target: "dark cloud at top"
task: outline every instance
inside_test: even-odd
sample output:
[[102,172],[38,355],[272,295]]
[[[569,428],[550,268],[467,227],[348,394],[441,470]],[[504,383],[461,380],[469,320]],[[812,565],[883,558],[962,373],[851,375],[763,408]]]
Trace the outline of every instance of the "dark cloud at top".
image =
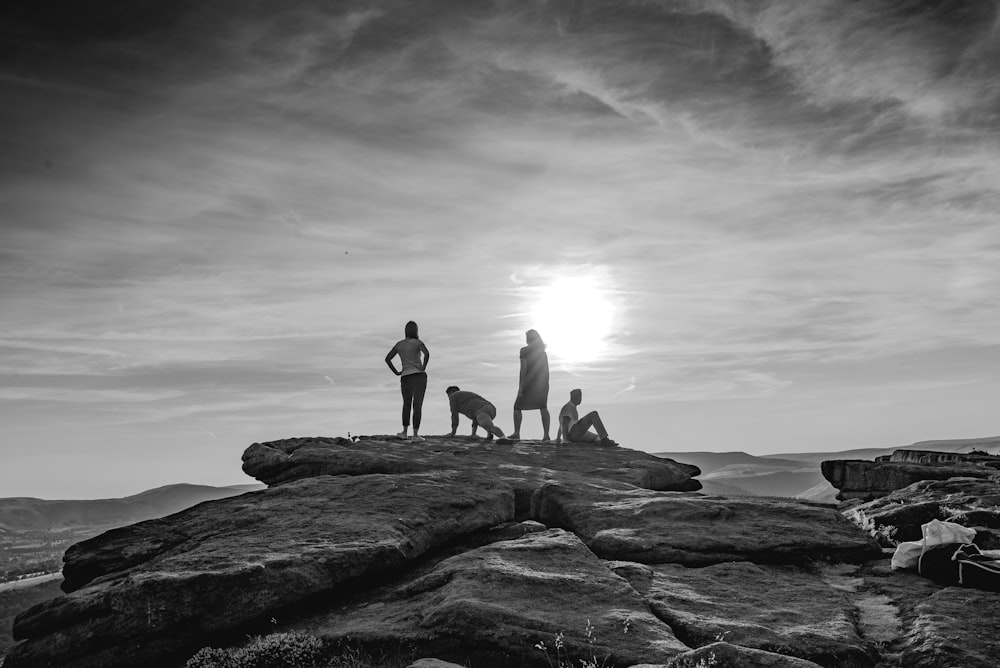
[[946,133],[950,141],[976,141],[977,130],[997,130],[1000,71],[996,3],[992,0],[943,1],[885,0],[867,2],[774,0],[763,2],[666,0],[622,3],[575,0],[548,2],[278,2],[115,2],[42,2],[9,4],[3,30],[5,62],[0,73],[15,79],[25,112],[5,111],[8,126],[25,126],[40,133],[74,121],[68,110],[44,110],[44,105],[60,106],[67,94],[25,92],[24,85],[79,86],[85,115],[88,95],[119,94],[108,106],[143,114],[170,107],[180,95],[190,110],[218,116],[257,113],[263,119],[305,123],[317,129],[390,142],[399,150],[431,128],[435,142],[448,135],[441,128],[467,125],[483,117],[535,124],[590,120],[609,132],[696,120],[699,127],[731,141],[829,152],[882,150]]

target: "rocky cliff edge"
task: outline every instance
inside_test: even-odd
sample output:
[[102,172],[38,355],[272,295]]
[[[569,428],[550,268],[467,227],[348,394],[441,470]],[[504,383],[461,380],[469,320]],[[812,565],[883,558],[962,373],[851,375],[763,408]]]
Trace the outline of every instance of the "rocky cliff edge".
[[[608,666],[857,666],[891,665],[902,656],[911,666],[935,666],[952,651],[947,635],[959,624],[987,639],[960,654],[962,665],[977,666],[978,654],[997,656],[999,631],[988,616],[968,614],[958,620],[927,604],[940,591],[916,576],[888,571],[879,545],[834,508],[791,500],[708,496],[699,493],[698,468],[624,448],[530,442],[501,445],[452,436],[411,443],[388,437],[302,438],[254,444],[244,452],[243,468],[270,488],[199,505],[171,516],[117,529],[73,546],[65,555],[63,595],[20,614],[13,630],[20,642],[8,655],[5,668],[36,666],[179,666],[201,646],[239,644],[248,634],[274,630],[307,632],[329,642],[394,648],[413,657],[436,657],[479,668],[551,665],[545,651],[559,637],[566,656],[597,656]],[[997,594],[973,591],[961,599],[973,604],[994,607]]]

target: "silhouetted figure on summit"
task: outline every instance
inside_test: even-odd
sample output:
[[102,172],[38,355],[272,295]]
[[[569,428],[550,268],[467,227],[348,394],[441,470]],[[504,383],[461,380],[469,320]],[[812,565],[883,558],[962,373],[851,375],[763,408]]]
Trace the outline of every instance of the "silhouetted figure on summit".
[[[568,442],[596,442],[600,445],[609,446],[619,445],[608,437],[608,433],[597,411],[592,411],[579,418],[577,408],[582,401],[582,389],[573,389],[570,393],[570,401],[565,404],[561,410],[559,416],[560,425],[559,430],[559,437]],[[589,431],[592,426],[598,434]]]
[[[386,363],[396,376],[400,376],[400,384],[403,401],[402,414],[402,423],[403,429],[397,436],[407,438],[410,421],[411,407],[412,411],[413,436],[410,440],[417,441],[425,440],[419,435],[422,413],[422,405],[427,385],[426,367],[430,357],[428,349],[418,337],[418,326],[413,320],[405,324],[405,338],[395,344],[385,358]],[[402,370],[397,370],[391,360],[399,354]]]
[[540,410],[543,429],[543,441],[550,441],[550,414],[547,408],[547,398],[549,390],[549,370],[545,344],[538,332],[530,328],[526,333],[526,346],[520,349],[520,369],[518,390],[513,409],[514,431],[509,438],[516,439],[520,438],[520,430],[523,410]]
[[493,420],[496,416],[496,409],[494,405],[478,394],[467,391],[463,391],[457,386],[449,386],[446,390],[450,403],[452,429],[449,436],[455,436],[458,425],[460,414],[472,419],[472,436],[476,436],[478,426],[482,426],[487,433],[486,441],[492,441],[494,435],[501,439],[504,439],[504,432],[493,424]]

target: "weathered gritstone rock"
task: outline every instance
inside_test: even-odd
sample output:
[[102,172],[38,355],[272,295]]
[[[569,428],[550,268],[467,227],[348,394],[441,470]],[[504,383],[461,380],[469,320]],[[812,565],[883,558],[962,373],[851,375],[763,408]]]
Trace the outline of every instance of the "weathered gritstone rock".
[[[426,574],[296,624],[296,629],[332,640],[346,639],[378,646],[411,646],[417,653],[482,668],[517,666],[547,666],[556,659],[555,636],[562,634],[562,656],[568,662],[595,657],[623,666],[642,661],[664,661],[687,649],[660,620],[652,615],[637,592],[623,579],[614,574],[572,534],[559,530],[551,530],[471,550],[442,561]],[[549,655],[537,647],[538,643],[546,643]],[[589,621],[592,626],[591,639],[587,637]]]
[[791,566],[762,566],[747,562],[731,562],[700,568],[689,568],[678,565],[647,566],[650,577],[620,562],[613,567],[614,571],[628,578],[649,603],[652,611],[669,625],[683,642],[692,647],[700,647],[721,640],[733,645],[793,656],[827,666],[873,666],[878,659],[856,632],[852,618],[853,608],[841,592],[830,587],[821,577]]
[[[687,490],[698,486],[698,468],[619,448],[527,442],[501,446],[463,438],[432,438],[416,444],[381,436],[357,440],[309,438],[254,445],[246,451],[245,465],[275,486],[267,490],[197,506],[176,515],[115,530],[69,549],[66,559],[66,595],[22,613],[14,630],[24,641],[10,653],[5,668],[32,666],[167,666],[173,668],[200,647],[238,644],[248,634],[297,625],[336,639],[348,635],[375,643],[390,637],[426,650],[411,656],[439,657],[460,664],[475,655],[474,667],[550,664],[534,643],[545,641],[552,653],[556,633],[577,657],[613,655],[618,666],[647,663],[684,668],[703,662],[718,666],[802,668],[813,663],[790,655],[809,656],[822,665],[872,662],[864,647],[877,649],[885,666],[983,665],[998,654],[996,631],[989,620],[998,595],[966,589],[955,595],[912,573],[891,570],[874,541],[834,510],[812,504],[745,497],[728,498],[649,488]],[[880,507],[932,504],[938,514],[957,509],[979,522],[994,522],[997,499],[994,480],[951,480],[914,485],[919,492]],[[714,640],[695,620],[703,620],[725,638],[753,644],[785,635],[788,655],[726,643],[712,643],[689,651],[636,591],[651,592],[659,581],[661,611],[691,643]],[[862,655],[852,654],[854,641],[816,577],[844,597],[840,608],[864,644]],[[802,600],[822,603],[801,613],[798,627],[781,610],[801,611]],[[771,591],[749,605],[754,587],[763,583]],[[752,564],[810,564],[803,571]],[[862,565],[816,565],[813,560],[858,562]],[[594,646],[586,638],[587,618],[594,624]],[[700,572],[668,563],[709,566]],[[541,523],[576,531],[579,538]],[[735,583],[725,590],[723,572]],[[604,563],[598,556],[630,562]],[[825,642],[830,654],[816,654]],[[939,615],[941,603],[954,608]]]
[[465,668],[465,666],[449,662],[447,662],[434,658],[423,658],[412,663],[406,668]]
[[723,642],[717,642],[681,654],[665,664],[637,664],[629,668],[797,668],[821,668],[818,664],[807,660],[750,648],[738,646]]
[[472,470],[488,470],[507,481],[515,490],[519,515],[527,512],[532,494],[542,483],[560,480],[570,484],[598,481],[606,485],[614,483],[658,490],[697,491],[702,484],[693,478],[701,472],[694,466],[620,447],[603,447],[592,444],[562,444],[521,441],[508,445],[500,445],[466,437],[427,436],[424,442],[410,443],[391,437],[375,437],[358,439],[300,438],[253,444],[243,454],[243,471],[270,486],[305,477],[320,475],[356,475],[368,473],[392,473],[455,469]]
[[791,501],[786,502],[748,497],[728,498],[651,491],[638,489],[625,490],[609,489],[595,485],[572,487],[550,483],[540,490],[533,502],[532,515],[541,522],[574,531],[599,557],[646,563],[675,563],[689,565],[706,565],[728,561],[752,561],[758,563],[803,563],[814,560],[860,562],[882,556],[878,544],[835,510]]
[[968,526],[977,526],[1000,529],[1000,482],[996,479],[966,478],[952,478],[947,480],[928,480],[915,483],[881,498],[843,510],[845,516],[865,517],[879,526],[893,526],[898,530],[894,537],[898,541],[909,541],[922,539],[921,525],[933,519],[947,519]]
[[36,606],[19,616],[14,625],[15,638],[28,640],[12,648],[4,668],[51,665],[98,666],[132,666],[154,661],[157,657],[199,648],[208,636],[225,632],[320,594],[333,593],[350,582],[393,572],[422,555],[457,538],[513,519],[513,494],[510,487],[488,476],[451,472],[391,476],[319,477],[194,507],[175,515],[118,529],[73,546],[66,554],[64,590],[74,593]]
[[985,454],[976,454],[907,449],[901,449],[895,451],[887,457],[879,457],[874,461],[912,462],[923,464],[947,464],[952,465],[957,464],[966,465],[983,466],[995,469],[1000,469],[1000,456]]
[[906,487],[921,480],[944,480],[956,477],[989,478],[997,473],[996,469],[968,464],[923,464],[904,461],[832,460],[821,462],[821,473],[835,487],[841,491],[836,497],[841,500],[856,499],[868,501]]
[[[254,443],[243,453],[243,471],[270,486],[322,475],[351,475],[412,473],[429,471],[435,468],[411,456],[411,444],[400,441],[363,441],[359,445],[344,437],[301,437],[266,443]],[[331,459],[335,460],[335,465],[331,465]],[[377,444],[381,447],[368,447]]]
[[910,632],[906,638],[908,647],[903,652],[901,665],[911,668],[940,668],[944,666],[959,666],[963,668],[996,668],[1000,659],[1000,616],[996,615],[1000,607],[1000,593],[988,592],[948,586],[938,591],[916,606]]

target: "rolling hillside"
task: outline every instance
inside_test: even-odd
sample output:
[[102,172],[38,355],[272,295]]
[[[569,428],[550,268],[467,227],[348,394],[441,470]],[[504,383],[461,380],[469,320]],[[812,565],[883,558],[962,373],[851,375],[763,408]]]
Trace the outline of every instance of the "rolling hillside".
[[780,458],[801,461],[819,462],[831,459],[864,459],[871,460],[878,456],[889,455],[896,450],[926,450],[943,452],[964,453],[970,452],[974,449],[995,453],[1000,450],[1000,436],[982,438],[964,439],[931,440],[917,442],[904,446],[888,448],[869,448],[830,452],[800,453],[783,453],[765,456],[765,458]]
[[786,453],[758,456],[739,451],[731,452],[659,452],[655,455],[698,466],[702,471],[701,480],[707,493],[716,494],[796,497],[834,504],[837,491],[820,474],[820,463],[825,460],[842,459],[860,459],[871,460],[900,449],[930,450],[944,452],[969,452],[974,449],[992,452],[1000,451],[1000,436],[982,438],[920,441],[906,446],[890,448],[870,448],[831,452]]
[[105,527],[120,526],[171,514],[205,501],[233,496],[264,487],[261,485],[240,485],[228,487],[217,487],[187,484],[174,484],[146,491],[132,496],[114,499],[82,500],[48,500],[26,497],[0,498],[0,530],[15,531],[54,531],[77,527]]

